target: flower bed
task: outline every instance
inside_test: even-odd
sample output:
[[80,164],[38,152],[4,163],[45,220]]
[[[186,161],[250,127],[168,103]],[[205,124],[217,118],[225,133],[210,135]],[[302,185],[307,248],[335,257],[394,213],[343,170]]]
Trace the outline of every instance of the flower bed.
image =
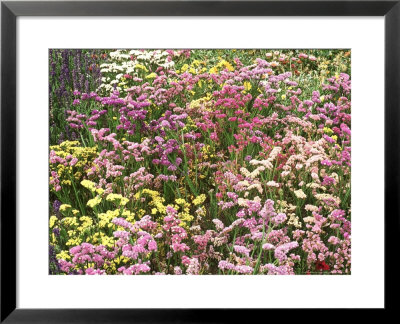
[[49,154],[50,186],[49,218],[50,274],[56,274],[321,274],[350,274],[351,264],[351,97],[350,52],[345,50],[95,50],[50,50],[50,141]]

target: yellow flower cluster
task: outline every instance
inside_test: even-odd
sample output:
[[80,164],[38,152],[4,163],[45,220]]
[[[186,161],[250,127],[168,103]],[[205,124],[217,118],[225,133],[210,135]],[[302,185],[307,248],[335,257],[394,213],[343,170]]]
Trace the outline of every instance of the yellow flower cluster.
[[217,74],[219,71],[219,69],[226,69],[231,72],[235,70],[234,69],[232,65],[228,61],[224,60],[220,60],[220,61],[216,66],[212,67],[209,71],[210,74]]
[[176,70],[176,73],[183,73],[188,72],[192,74],[197,74],[202,73],[207,71],[206,67],[200,68],[200,65],[205,65],[205,62],[201,62],[197,60],[192,61],[192,65],[184,64],[181,68],[181,69]]
[[69,239],[66,244],[68,246],[73,246],[71,247],[81,244],[83,242],[81,238],[77,237],[76,237]]
[[[163,203],[165,202],[165,199],[162,197],[160,197],[160,193],[156,191],[147,189],[143,189],[142,194],[146,194],[150,196],[152,199],[152,200],[149,205],[152,206],[153,206],[157,209],[160,214],[165,215],[166,213],[166,207]],[[136,199],[140,198],[140,192],[138,192],[135,196]]]
[[107,201],[115,202],[119,205],[121,206],[125,206],[129,201],[129,199],[122,196],[123,195],[111,193],[106,198]]
[[[52,243],[61,247],[63,246],[69,248],[80,244],[84,242],[95,244],[102,244],[108,247],[113,247],[117,239],[113,237],[113,231],[118,230],[125,230],[122,228],[110,222],[116,217],[120,216],[120,209],[108,210],[104,213],[100,213],[94,218],[87,216],[81,216],[80,218],[73,216],[64,217],[59,221],[57,217],[53,215],[49,220],[49,228],[51,229],[55,228],[62,229],[58,238],[52,233],[51,237]],[[67,250],[63,250],[55,256],[59,259],[69,260],[71,258]],[[134,222],[134,213],[125,210],[121,214],[128,220],[126,221]],[[72,208],[69,206],[68,210]],[[64,246],[62,243],[63,240]]]
[[[121,214],[128,222],[134,223],[135,221],[135,213],[133,212],[128,211],[130,210],[123,210]],[[142,216],[144,214],[143,212]]]
[[68,228],[76,227],[79,226],[78,220],[77,217],[64,217],[61,221],[62,225]]
[[209,156],[211,158],[215,157],[215,147],[211,147],[211,146],[207,144],[203,146],[201,152],[202,150],[202,157],[204,160],[208,160]]
[[64,250],[63,250],[58,254],[56,255],[57,259],[70,260],[71,258],[71,256],[70,256],[68,251]]
[[[212,111],[211,107],[210,109],[211,103],[208,101],[210,101],[212,96],[211,93],[206,93],[206,96],[200,98],[195,100],[191,101],[189,105],[191,109],[197,109],[201,107],[203,105],[205,109],[205,110]],[[202,81],[199,81],[199,85],[200,83]]]
[[86,216],[83,216],[78,219],[82,222],[80,227],[79,225],[77,228],[78,231],[82,232],[87,229],[91,227],[93,225],[93,221],[90,217]]
[[201,194],[192,201],[194,205],[198,205],[202,204],[205,200],[206,198],[205,194]]
[[97,155],[97,147],[80,147],[78,141],[65,141],[58,145],[50,146],[50,150],[54,152],[57,156],[64,159],[68,156],[72,156],[72,158],[76,158],[78,161],[74,166],[66,165],[62,163],[50,163],[50,171],[54,171],[57,172],[61,185],[72,186],[71,180],[75,180],[79,181],[83,176],[83,172],[87,170],[93,166],[93,161]]
[[68,210],[72,208],[71,205],[67,204],[63,204],[59,207],[59,211],[63,212]]
[[144,71],[147,72],[148,72],[148,70],[144,65],[140,64],[136,64],[135,67],[135,69],[139,69]]
[[94,197],[96,198],[91,199],[87,202],[87,206],[91,207],[92,208],[93,208],[99,204],[102,200],[103,199],[99,196]]
[[100,228],[110,228],[114,226],[113,222],[112,224],[111,222],[113,218],[119,217],[120,213],[119,209],[115,209],[117,210],[108,210],[104,213],[100,213],[97,215],[99,220],[98,224]]
[[104,189],[100,188],[96,188],[96,184],[94,182],[85,179],[81,181],[81,185],[87,189],[88,189],[92,192],[96,192],[100,195],[104,193]]
[[178,213],[178,217],[181,221],[180,226],[185,228],[186,229],[190,228],[190,224],[194,218],[190,213],[190,208],[191,204],[187,202],[186,201],[186,200],[182,198],[177,198],[179,199],[175,199],[176,206],[174,206],[178,211],[178,209],[182,210]]
[[50,217],[49,222],[49,227],[52,228],[54,227],[57,222],[58,224],[58,220],[57,217],[53,215],[53,216]]
[[157,76],[157,74],[153,72],[154,73],[151,73],[144,78],[148,79],[155,79]]
[[251,83],[247,81],[245,81],[243,85],[244,85],[245,89],[245,91],[250,91],[252,87]]

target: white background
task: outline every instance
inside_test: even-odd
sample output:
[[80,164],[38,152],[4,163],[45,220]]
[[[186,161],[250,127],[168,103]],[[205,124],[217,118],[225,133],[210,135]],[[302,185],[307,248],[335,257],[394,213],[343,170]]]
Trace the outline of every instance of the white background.
[[[144,18],[58,18],[18,17],[18,67],[17,71],[18,95],[18,226],[18,307],[25,308],[120,308],[175,307],[179,308],[216,307],[232,308],[247,307],[384,307],[384,214],[383,210],[384,192],[383,180],[384,114],[384,17],[372,18],[281,18],[275,17],[239,18],[234,17],[216,18]],[[131,276],[48,276],[48,48],[352,48],[352,276]]]

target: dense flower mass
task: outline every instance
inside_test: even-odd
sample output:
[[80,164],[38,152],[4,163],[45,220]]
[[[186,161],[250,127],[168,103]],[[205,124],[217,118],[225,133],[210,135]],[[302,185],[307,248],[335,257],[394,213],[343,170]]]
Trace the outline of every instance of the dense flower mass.
[[49,171],[49,274],[126,275],[151,274],[155,275],[246,274],[290,275],[299,274],[351,274],[351,90],[350,51],[339,50],[50,50],[49,114],[50,126]]

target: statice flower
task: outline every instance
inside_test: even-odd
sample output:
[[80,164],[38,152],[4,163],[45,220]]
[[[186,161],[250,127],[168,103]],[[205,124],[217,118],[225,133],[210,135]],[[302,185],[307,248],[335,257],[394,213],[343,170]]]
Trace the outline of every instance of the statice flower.
[[199,262],[197,258],[191,258],[190,261],[189,265],[186,271],[187,274],[190,275],[198,275],[200,270],[200,266]]
[[235,269],[235,265],[227,261],[221,260],[220,262],[219,260],[218,268],[222,270],[233,270]]
[[251,266],[243,265],[237,265],[239,266],[235,266],[234,270],[242,274],[252,274],[254,270]]
[[286,214],[282,213],[279,213],[270,220],[277,225],[284,223],[287,219],[287,218]]
[[243,254],[247,256],[249,256],[250,250],[247,248],[243,246],[237,245],[236,244],[233,248],[235,252]]
[[290,251],[290,250],[298,247],[298,243],[297,241],[293,241],[293,242],[288,243],[278,246],[275,250],[274,254],[275,256],[281,263],[288,259],[286,254]]
[[58,213],[59,210],[61,205],[63,204],[58,200],[56,199],[53,203],[53,209],[55,213]]
[[275,249],[275,246],[269,243],[264,243],[266,244],[263,244],[262,248],[265,250],[271,250]]

